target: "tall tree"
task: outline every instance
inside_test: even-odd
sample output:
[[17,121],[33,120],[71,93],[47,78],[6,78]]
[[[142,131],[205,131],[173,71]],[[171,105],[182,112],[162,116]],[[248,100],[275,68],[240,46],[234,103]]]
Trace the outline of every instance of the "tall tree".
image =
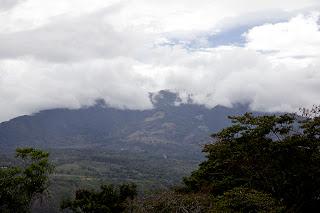
[[280,202],[286,206],[287,210],[298,211],[311,211],[320,208],[320,126],[319,107],[315,107],[310,111],[304,110],[303,116],[298,116],[293,114],[257,116],[247,113],[242,116],[230,117],[232,121],[233,125],[213,135],[214,142],[205,146],[204,150],[207,154],[207,160],[200,164],[199,169],[193,172],[191,176],[184,179],[187,189],[191,191],[198,191],[207,192],[216,196],[221,195],[237,187],[244,187],[270,194]]
[[48,158],[49,157],[49,153],[36,149],[32,148],[18,148],[16,151],[16,156],[19,160],[19,165],[12,167],[4,167],[0,168],[0,212],[17,212],[15,213],[24,212],[30,212],[33,202],[42,196],[47,191],[49,184],[49,174],[53,171],[53,167]]

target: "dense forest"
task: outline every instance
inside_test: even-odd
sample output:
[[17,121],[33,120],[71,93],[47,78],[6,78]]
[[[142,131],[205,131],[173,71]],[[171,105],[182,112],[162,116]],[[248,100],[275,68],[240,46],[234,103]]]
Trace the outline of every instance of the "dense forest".
[[[303,109],[301,114],[255,115],[249,113],[239,116],[230,116],[232,124],[228,127],[212,135],[212,142],[204,146],[205,159],[191,175],[185,177],[182,184],[160,192],[144,193],[133,183],[101,184],[100,189],[93,189],[79,188],[72,197],[65,198],[60,201],[60,210],[66,212],[225,212],[317,212],[320,208],[320,108],[316,106],[312,110]],[[41,200],[48,196],[50,181],[50,175],[54,170],[54,166],[49,159],[49,153],[34,148],[21,148],[16,150],[16,162],[7,166],[2,166],[0,170],[0,212],[29,212],[33,210],[35,205],[41,205]]]

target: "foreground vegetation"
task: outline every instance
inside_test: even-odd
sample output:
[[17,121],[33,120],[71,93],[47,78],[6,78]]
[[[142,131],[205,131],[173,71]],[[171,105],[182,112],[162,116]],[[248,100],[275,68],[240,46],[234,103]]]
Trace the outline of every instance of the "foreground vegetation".
[[[320,107],[315,107],[311,110],[303,110],[301,117],[293,114],[257,116],[247,113],[241,116],[231,117],[232,125],[213,135],[213,142],[205,146],[203,150],[206,154],[206,160],[200,164],[198,169],[189,176],[183,179],[183,185],[174,188],[163,192],[149,195],[137,195],[135,184],[125,184],[117,186],[106,184],[102,185],[100,190],[93,190],[79,189],[75,194],[74,198],[62,201],[61,208],[73,212],[317,212],[320,208]],[[13,208],[10,199],[3,199],[3,195],[12,190],[19,190],[14,187],[1,189],[0,205],[3,210]],[[47,186],[46,182],[50,169],[43,169],[39,174],[43,181],[32,183],[39,184],[41,190],[36,190],[36,194],[44,192]],[[9,185],[7,176],[13,168],[1,168],[1,185]],[[29,196],[22,205],[26,211],[27,207],[26,203],[31,202],[33,196]],[[23,180],[20,185],[25,186],[29,176],[22,176]],[[10,177],[20,177],[23,172],[13,173]],[[26,187],[22,187],[22,195]]]
[[19,160],[19,165],[11,167],[1,167],[0,172],[0,212],[8,213],[15,212],[17,213],[22,212],[29,212],[34,202],[44,196],[48,189],[49,185],[49,174],[53,171],[53,167],[48,160],[49,154],[40,150],[35,149],[31,148],[26,148],[22,149],[16,149],[16,156]]

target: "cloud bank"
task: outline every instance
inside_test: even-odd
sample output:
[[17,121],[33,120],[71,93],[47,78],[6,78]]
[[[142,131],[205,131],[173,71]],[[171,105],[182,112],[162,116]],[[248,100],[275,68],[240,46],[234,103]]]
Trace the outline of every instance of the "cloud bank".
[[0,12],[3,11],[9,10],[11,9],[20,3],[24,1],[25,0],[0,0]]
[[[249,103],[253,109],[265,111],[293,111],[302,106],[310,106],[320,100],[320,41],[319,2],[310,0],[302,1],[262,1],[258,3],[247,0],[218,3],[211,1],[163,1],[102,1],[94,0],[88,5],[87,1],[62,0],[52,1],[29,0],[16,2],[15,6],[6,6],[6,1],[0,1],[0,7],[4,6],[7,11],[0,13],[0,38],[0,121],[4,121],[20,115],[33,113],[40,110],[60,107],[77,108],[94,104],[96,99],[104,99],[111,107],[135,109],[147,109],[152,107],[148,93],[166,89],[178,92],[185,102],[189,96],[196,103],[211,107],[218,105],[231,106],[236,103]],[[240,43],[225,41],[212,46],[211,41],[221,33],[238,27],[245,28],[244,33],[229,36],[239,38]],[[274,15],[269,18],[268,13]]]

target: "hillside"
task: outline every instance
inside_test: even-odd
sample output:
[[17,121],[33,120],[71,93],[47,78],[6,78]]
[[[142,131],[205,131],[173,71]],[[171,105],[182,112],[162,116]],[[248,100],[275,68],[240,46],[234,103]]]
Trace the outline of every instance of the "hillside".
[[[76,188],[83,187],[96,188],[101,182],[108,182],[115,183],[132,181],[138,184],[139,188],[143,191],[170,187],[180,182],[181,178],[189,174],[203,160],[202,145],[210,141],[209,135],[230,124],[227,115],[238,115],[248,110],[247,106],[237,106],[233,108],[229,108],[218,106],[212,109],[192,104],[183,104],[176,106],[176,95],[162,90],[154,99],[154,108],[149,110],[127,110],[110,108],[103,101],[98,101],[95,106],[78,109],[55,109],[42,111],[33,115],[19,117],[0,124],[0,141],[1,149],[12,153],[15,147],[22,147],[29,146],[41,148],[47,150],[51,153],[51,158],[56,167],[55,172],[51,179],[53,183],[51,189],[55,201],[48,201],[49,209],[56,209],[60,198],[70,195]],[[2,151],[2,158],[9,156]]]
[[141,150],[165,147],[168,151],[168,147],[197,147],[201,144],[208,142],[208,136],[229,124],[227,117],[229,115],[240,114],[248,110],[246,106],[238,106],[234,108],[227,108],[219,106],[209,109],[202,106],[191,104],[182,104],[175,107],[176,96],[172,93],[164,91],[159,93],[153,109],[149,110],[127,110],[110,108],[103,102],[99,100],[95,106],[73,110],[69,109],[55,109],[42,111],[33,115],[18,117],[9,121],[0,124],[0,143],[3,148],[13,148],[19,146],[38,146],[46,148],[82,148],[94,145],[104,146],[113,150]]

